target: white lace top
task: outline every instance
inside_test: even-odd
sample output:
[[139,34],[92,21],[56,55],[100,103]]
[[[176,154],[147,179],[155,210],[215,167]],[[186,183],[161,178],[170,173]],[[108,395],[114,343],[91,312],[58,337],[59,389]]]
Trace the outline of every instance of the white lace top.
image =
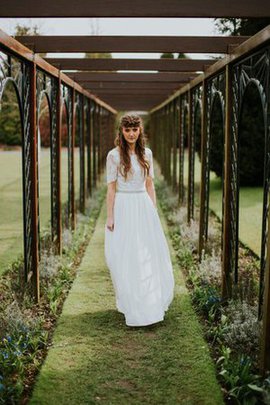
[[[108,152],[106,160],[106,166],[107,184],[113,181],[117,180],[116,185],[116,190],[128,190],[133,191],[142,190],[146,190],[145,184],[146,180],[144,176],[144,172],[143,168],[138,161],[137,155],[135,153],[130,155],[131,161],[131,168],[132,174],[130,171],[127,176],[127,180],[125,180],[125,177],[121,174],[119,169],[120,165],[120,153],[116,147]],[[145,147],[146,158],[149,162],[150,166],[149,175],[154,179],[153,158],[151,148]]]

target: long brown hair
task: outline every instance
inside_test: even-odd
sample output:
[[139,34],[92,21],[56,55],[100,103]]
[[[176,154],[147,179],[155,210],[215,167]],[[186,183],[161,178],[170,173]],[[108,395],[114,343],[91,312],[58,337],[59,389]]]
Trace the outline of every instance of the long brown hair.
[[144,176],[149,174],[150,162],[146,159],[145,152],[145,138],[143,125],[141,117],[135,114],[133,115],[124,115],[120,118],[119,127],[118,133],[114,141],[115,146],[119,146],[120,156],[120,172],[123,166],[124,173],[121,173],[127,180],[128,171],[129,172],[131,168],[131,161],[129,152],[129,147],[127,142],[124,137],[122,130],[123,127],[140,127],[140,133],[137,139],[135,147],[135,152],[138,158],[138,162],[139,162],[144,171]]

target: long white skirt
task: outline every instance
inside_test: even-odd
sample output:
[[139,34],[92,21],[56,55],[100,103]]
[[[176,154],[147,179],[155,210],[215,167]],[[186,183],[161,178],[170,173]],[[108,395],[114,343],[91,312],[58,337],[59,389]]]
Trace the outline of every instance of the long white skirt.
[[115,292],[117,310],[125,315],[125,321],[128,326],[143,326],[152,324],[163,320],[164,316],[173,298],[174,292],[174,283],[173,270],[168,245],[158,213],[148,192],[116,192],[114,206],[114,230],[110,231],[105,225],[105,255],[106,263],[109,269]]

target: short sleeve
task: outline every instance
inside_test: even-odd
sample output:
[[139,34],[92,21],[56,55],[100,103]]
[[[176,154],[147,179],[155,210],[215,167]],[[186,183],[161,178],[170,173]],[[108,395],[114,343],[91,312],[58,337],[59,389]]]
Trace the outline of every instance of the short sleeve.
[[107,184],[113,181],[117,180],[117,164],[115,158],[111,152],[111,151],[107,154],[106,163],[106,168]]
[[148,148],[149,152],[149,161],[150,165],[149,172],[149,177],[150,175],[153,179],[154,177],[154,173],[153,160],[153,156],[152,152],[150,148]]

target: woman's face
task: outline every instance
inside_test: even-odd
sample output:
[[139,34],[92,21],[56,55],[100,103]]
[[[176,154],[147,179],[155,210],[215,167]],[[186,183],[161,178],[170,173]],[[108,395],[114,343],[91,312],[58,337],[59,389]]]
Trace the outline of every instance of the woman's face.
[[140,127],[122,127],[122,132],[125,139],[129,145],[135,144],[140,134]]

